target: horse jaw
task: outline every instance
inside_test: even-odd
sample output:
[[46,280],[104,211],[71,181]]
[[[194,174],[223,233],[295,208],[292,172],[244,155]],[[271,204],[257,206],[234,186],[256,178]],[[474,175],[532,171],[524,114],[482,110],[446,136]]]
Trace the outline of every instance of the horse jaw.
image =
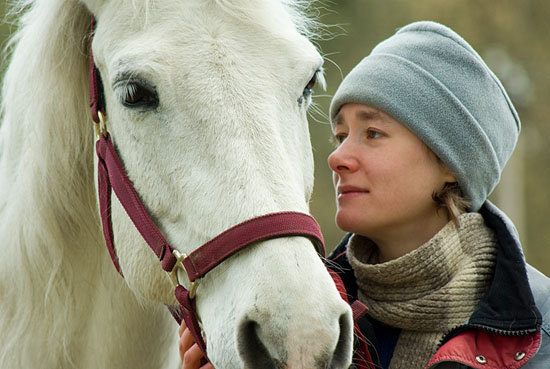
[[[229,13],[216,2],[200,1],[164,1],[141,9],[138,4],[111,1],[100,5],[96,16],[98,21],[93,47],[96,62],[102,74],[107,104],[108,128],[132,182],[168,241],[183,252],[191,251],[220,232],[246,219],[274,211],[307,211],[313,182],[313,163],[306,118],[307,98],[303,96],[304,87],[320,67],[321,58],[310,43],[298,33],[285,8],[278,0],[257,3],[252,17],[245,9]],[[206,276],[198,291],[197,306],[204,325],[210,359],[218,368],[253,368],[248,352],[261,353],[267,362],[292,368],[328,367],[334,350],[340,350],[337,368],[349,363],[351,352],[350,309],[341,299],[309,240],[300,238],[275,240],[255,245],[225,262]],[[145,302],[174,304],[173,288],[158,262],[131,223],[118,201],[113,197],[112,213],[116,248],[122,270],[131,289]],[[122,105],[128,84],[142,84],[158,94],[159,104],[152,108],[135,108]],[[347,343],[337,349],[339,340]]]

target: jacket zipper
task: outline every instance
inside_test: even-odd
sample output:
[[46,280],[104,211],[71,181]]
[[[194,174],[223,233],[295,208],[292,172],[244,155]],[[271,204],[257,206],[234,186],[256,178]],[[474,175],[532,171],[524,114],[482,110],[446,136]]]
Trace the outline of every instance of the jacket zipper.
[[443,337],[438,345],[438,349],[451,339],[463,332],[470,329],[476,329],[491,333],[500,335],[505,336],[520,336],[532,334],[537,332],[538,328],[534,328],[515,331],[505,330],[495,328],[479,324],[463,324],[465,325],[460,325],[452,329],[447,333]]

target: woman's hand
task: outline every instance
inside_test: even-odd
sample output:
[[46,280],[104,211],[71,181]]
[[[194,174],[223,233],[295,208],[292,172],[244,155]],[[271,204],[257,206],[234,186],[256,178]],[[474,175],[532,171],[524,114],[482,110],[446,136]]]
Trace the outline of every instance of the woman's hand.
[[182,361],[182,369],[214,369],[212,364],[208,363],[200,367],[201,359],[204,359],[204,354],[195,342],[189,330],[186,326],[183,320],[179,329],[179,349],[180,357]]

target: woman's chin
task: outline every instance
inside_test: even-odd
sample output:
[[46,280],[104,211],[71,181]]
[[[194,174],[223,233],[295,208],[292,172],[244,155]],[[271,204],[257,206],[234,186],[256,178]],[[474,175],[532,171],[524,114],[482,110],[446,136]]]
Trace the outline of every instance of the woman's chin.
[[359,214],[353,214],[353,212],[345,211],[341,211],[340,209],[336,212],[335,221],[337,226],[342,230],[346,232],[357,233],[361,233],[360,230],[364,228],[364,225],[360,218]]

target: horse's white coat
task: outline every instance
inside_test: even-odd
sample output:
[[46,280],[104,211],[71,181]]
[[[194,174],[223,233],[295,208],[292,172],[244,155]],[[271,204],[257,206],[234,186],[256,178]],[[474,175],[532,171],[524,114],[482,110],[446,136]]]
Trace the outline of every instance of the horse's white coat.
[[[117,251],[126,280],[119,277],[111,263],[101,235],[94,186],[93,132],[88,111],[87,36],[91,13],[99,20],[92,48],[105,85],[109,129],[132,181],[169,242],[182,251],[189,251],[238,222],[264,213],[285,210],[307,211],[313,184],[313,163],[306,118],[307,99],[299,103],[304,87],[321,65],[321,57],[303,34],[305,21],[290,3],[272,0],[152,0],[146,1],[104,0],[36,0],[28,4],[15,39],[11,61],[4,80],[0,140],[0,368],[177,368],[177,327],[162,304],[175,304],[170,281],[113,196],[113,222]],[[292,368],[312,368],[324,361],[337,344],[340,328],[349,325],[350,313],[337,292],[310,242],[303,238],[285,238],[251,246],[210,272],[198,289],[197,306],[204,325],[210,357],[216,368],[242,368],[248,347],[237,339],[242,322],[258,322],[256,333],[276,362]],[[136,81],[155,88],[160,100],[156,109],[133,109],[122,105],[127,85]],[[344,361],[350,360],[350,349],[344,348]]]

